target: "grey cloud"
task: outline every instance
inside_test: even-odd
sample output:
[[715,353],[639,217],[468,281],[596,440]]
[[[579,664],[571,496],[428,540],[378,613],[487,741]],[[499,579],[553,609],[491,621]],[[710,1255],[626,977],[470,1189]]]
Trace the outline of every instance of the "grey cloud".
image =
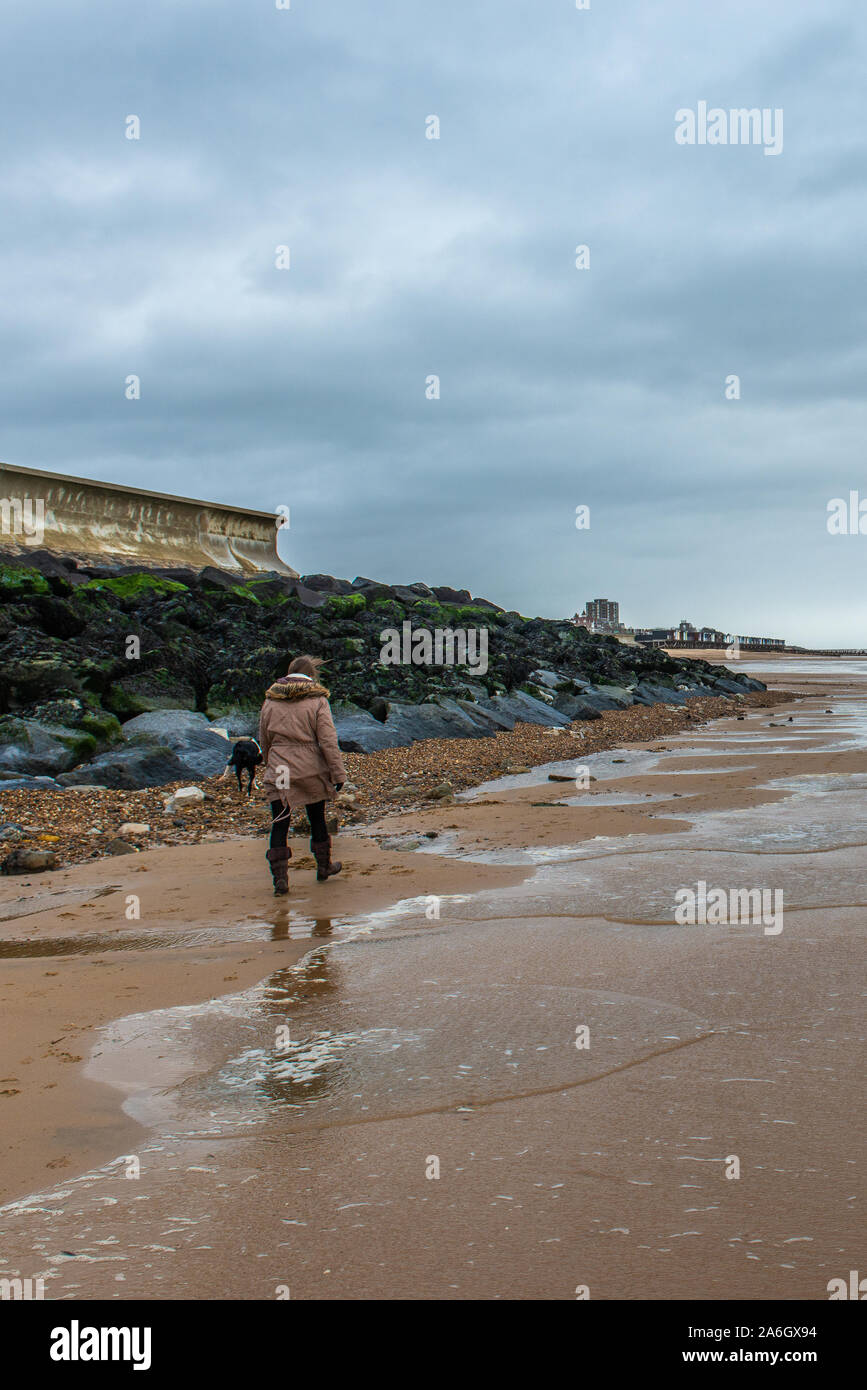
[[[9,461],[262,506],[291,503],[293,561],[303,569],[456,583],[523,611],[570,614],[596,592],[620,599],[625,617],[640,624],[689,618],[811,641],[860,643],[860,541],[826,535],[824,503],[864,481],[863,253],[865,222],[862,85],[865,20],[850,4],[794,1],[594,5],[590,12],[500,0],[483,3],[336,0],[279,11],[218,1],[126,7],[94,1],[17,10],[6,21],[11,64],[0,100],[0,257],[3,454]],[[775,160],[752,148],[681,148],[673,140],[675,109],[698,102],[785,107],[785,152]],[[742,378],[742,400],[725,402],[722,382],[732,371]],[[142,140],[125,141],[122,122],[132,112],[142,117]],[[574,506],[591,504],[591,532],[574,531]],[[123,379],[141,375],[142,401],[123,400]],[[591,245],[591,270],[574,269],[574,246]],[[426,115],[441,116],[442,139],[424,140]],[[292,270],[274,269],[278,244],[291,245]],[[425,377],[441,376],[442,399],[425,400]]]

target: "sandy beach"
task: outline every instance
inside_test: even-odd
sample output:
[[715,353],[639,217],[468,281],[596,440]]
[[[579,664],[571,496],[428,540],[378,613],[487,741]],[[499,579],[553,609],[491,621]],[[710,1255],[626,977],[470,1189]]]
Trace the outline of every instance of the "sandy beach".
[[[5,1026],[0,1071],[3,1276],[45,1277],[48,1298],[172,1298],[311,1299],[572,1299],[581,1286],[600,1299],[825,1299],[828,1280],[858,1266],[860,1060],[867,765],[867,663],[795,660],[739,664],[777,688],[804,693],[774,708],[747,707],[701,727],[682,719],[660,736],[579,754],[548,741],[560,761],[459,790],[456,802],[381,813],[340,837],[344,874],[320,886],[302,845],[286,903],[271,897],[260,842],[245,838],[169,846],[2,884],[0,986]],[[679,924],[674,894],[699,883],[782,893],[785,909],[778,934],[761,921]]]

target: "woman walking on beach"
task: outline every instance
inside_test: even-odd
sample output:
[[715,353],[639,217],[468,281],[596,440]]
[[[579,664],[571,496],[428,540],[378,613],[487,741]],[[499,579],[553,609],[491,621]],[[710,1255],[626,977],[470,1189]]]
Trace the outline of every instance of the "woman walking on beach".
[[305,805],[311,832],[310,846],[317,864],[317,881],[324,881],[341,871],[341,863],[331,861],[331,840],[326,827],[325,805],[347,780],[328,700],[330,693],[318,680],[322,659],[303,655],[292,660],[287,673],[267,690],[260,715],[259,740],[265,764],[263,786],[273,814],[268,855],[276,896],[288,893],[288,862],[292,854],[287,842],[291,811]]

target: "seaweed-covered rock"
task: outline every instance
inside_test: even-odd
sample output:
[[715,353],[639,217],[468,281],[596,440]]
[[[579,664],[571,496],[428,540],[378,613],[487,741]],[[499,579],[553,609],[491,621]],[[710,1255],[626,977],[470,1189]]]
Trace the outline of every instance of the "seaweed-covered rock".
[[6,716],[0,719],[0,768],[17,774],[44,775],[54,776],[71,768],[83,758],[96,751],[96,742],[93,736],[50,724],[44,725],[35,720]]
[[[480,737],[523,720],[555,727],[639,702],[679,703],[693,694],[733,694],[765,687],[735,670],[632,646],[557,619],[528,618],[471,596],[470,590],[415,581],[396,585],[358,575],[354,582],[316,573],[297,580],[278,572],[249,576],[210,567],[200,572],[166,569],[142,571],[127,565],[76,565],[74,561],[38,552],[0,563],[0,716],[17,721],[0,739],[0,770],[15,776],[68,776],[76,767],[87,782],[95,765],[127,787],[140,765],[148,785],[222,770],[226,743],[206,727],[213,721],[231,738],[253,733],[265,690],[299,653],[325,657],[324,681],[343,708],[338,721],[345,748],[400,747],[418,737]],[[414,630],[485,631],[487,664],[384,662],[384,630],[404,631],[404,623]],[[155,712],[169,719],[137,725],[137,717]]]

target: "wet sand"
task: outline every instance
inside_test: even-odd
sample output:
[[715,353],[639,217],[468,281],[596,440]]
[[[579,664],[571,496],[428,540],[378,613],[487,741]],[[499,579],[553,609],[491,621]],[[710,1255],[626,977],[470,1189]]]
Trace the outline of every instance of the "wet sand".
[[[826,1299],[826,1281],[858,1267],[863,1023],[863,847],[867,839],[867,663],[779,662],[768,683],[809,692],[804,700],[588,758],[593,783],[548,782],[547,769],[498,780],[445,807],[389,816],[342,844],[350,875],[276,905],[262,880],[261,847],[242,843],[143,854],[135,869],[84,865],[52,878],[52,890],[121,885],[115,893],[3,924],[5,941],[177,930],[194,919],[196,938],[167,947],[2,960],[3,1016],[30,1033],[2,1062],[3,1115],[22,1114],[0,1157],[14,1199],[3,1212],[5,1274],[47,1278],[49,1298],[276,1298],[287,1285],[293,1298],[570,1298],[585,1284],[595,1299]],[[699,882],[783,891],[784,929],[772,936],[758,923],[680,926],[674,920],[674,890]],[[148,881],[140,923],[123,919],[129,876]]]
[[[122,1112],[117,1091],[86,1076],[84,1064],[99,1044],[99,1028],[125,1014],[200,1003],[250,985],[301,960],[319,935],[338,937],[357,917],[391,906],[397,897],[426,895],[443,873],[418,855],[382,854],[375,843],[354,843],[343,874],[326,884],[317,884],[310,852],[293,847],[291,898],[274,899],[264,858],[264,841],[247,840],[159,850],[31,877],[0,880],[0,1004],[4,1026],[0,1040],[0,1191],[3,1201],[30,1192],[59,1173],[77,1172],[142,1143],[143,1128]],[[449,862],[444,869],[449,892],[470,891],[478,885],[478,867]],[[520,869],[484,869],[485,883],[516,883],[523,875]]]

